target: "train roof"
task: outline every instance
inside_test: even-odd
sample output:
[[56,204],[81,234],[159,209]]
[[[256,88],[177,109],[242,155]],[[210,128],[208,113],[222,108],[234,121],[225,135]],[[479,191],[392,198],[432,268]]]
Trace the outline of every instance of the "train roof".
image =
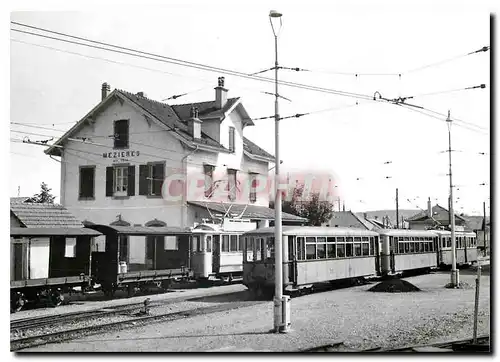
[[420,237],[433,236],[437,236],[437,233],[433,230],[424,230],[392,229],[380,229],[382,230],[378,230],[378,233],[382,235],[395,236],[413,236]]
[[[317,236],[378,236],[377,232],[366,230],[364,229],[348,228],[326,227],[314,226],[282,226],[282,231],[283,235]],[[268,227],[254,230],[247,232],[243,235],[274,234],[275,227]]]
[[13,236],[71,236],[98,236],[102,234],[95,230],[88,229],[83,227],[79,228],[73,227],[68,227],[64,228],[60,227],[40,227],[36,228],[30,227],[31,228],[21,227],[12,227],[10,230],[10,235]]
[[[475,236],[476,234],[472,231],[455,231],[455,235],[466,235]],[[447,230],[431,230],[434,232],[439,235],[451,235],[451,231]]]
[[190,230],[179,227],[157,227],[135,226],[124,226],[108,225],[95,224],[86,226],[86,228],[96,230],[104,234],[111,233],[130,235],[144,236],[151,235],[181,235],[190,234]]

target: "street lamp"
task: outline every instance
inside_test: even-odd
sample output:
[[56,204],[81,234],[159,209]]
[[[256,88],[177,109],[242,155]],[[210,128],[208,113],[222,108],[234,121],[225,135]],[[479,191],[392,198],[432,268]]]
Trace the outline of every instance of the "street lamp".
[[278,38],[282,25],[282,14],[274,10],[270,10],[269,17],[275,40],[275,135],[275,157],[277,161],[275,165],[275,258],[275,285],[274,308],[274,327],[273,331],[277,333],[284,333],[289,331],[289,319],[288,314],[289,300],[288,296],[283,297],[283,285],[282,234],[282,210],[280,184],[280,173],[279,134],[279,111],[278,100],[279,96],[278,89]]
[[449,213],[450,217],[451,231],[451,238],[452,256],[451,265],[452,263],[451,276],[451,284],[453,288],[458,287],[459,283],[459,272],[456,267],[456,251],[455,228],[455,218],[453,204],[453,185],[452,180],[451,143],[451,129],[452,121],[450,117],[450,111],[448,111],[448,116],[446,122],[447,122],[449,137],[449,172],[450,192]]

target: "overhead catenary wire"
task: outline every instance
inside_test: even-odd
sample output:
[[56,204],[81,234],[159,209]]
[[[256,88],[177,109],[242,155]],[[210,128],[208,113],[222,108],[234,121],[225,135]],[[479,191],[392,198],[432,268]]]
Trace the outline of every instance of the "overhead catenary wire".
[[[17,29],[10,29],[13,31],[25,34],[54,40],[112,52],[147,59],[188,67],[196,69],[220,73],[268,83],[275,83],[274,79],[264,77],[250,76],[242,72],[221,68],[206,65],[165,56],[127,48],[111,44],[65,34],[51,31],[46,29],[29,26],[29,27],[48,32],[62,35],[68,37],[83,40],[91,43],[104,45],[118,49],[112,49],[103,47],[50,36]],[[372,96],[342,91],[326,88],[307,85],[293,82],[283,81],[278,82],[282,85],[302,89],[332,94],[349,97],[372,100]],[[14,24],[24,26],[23,24],[13,22]],[[129,50],[138,54],[128,52]]]

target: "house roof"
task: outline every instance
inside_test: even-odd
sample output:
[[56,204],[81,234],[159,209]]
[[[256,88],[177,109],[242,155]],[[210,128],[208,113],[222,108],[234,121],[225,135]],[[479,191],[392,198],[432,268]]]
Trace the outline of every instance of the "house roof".
[[221,109],[216,108],[216,101],[210,101],[191,103],[175,105],[171,106],[173,110],[177,115],[179,119],[186,120],[190,118],[191,107],[196,106],[198,109],[199,119],[202,120],[205,118],[217,118],[225,116],[223,115],[241,98],[237,97],[227,99],[225,106]]
[[[407,219],[407,221],[422,221],[429,218],[428,217],[427,211],[422,211]],[[433,215],[436,213],[442,212],[449,213],[449,210],[437,204],[436,205],[432,207],[431,211]],[[467,221],[462,217],[460,216],[455,214],[455,218],[463,221]]]
[[173,235],[185,235],[190,233],[190,229],[185,229],[178,227],[157,227],[135,226],[126,226],[106,225],[94,224],[92,225],[87,225],[86,228],[92,229],[104,233],[109,233],[109,231],[119,234],[130,235]]
[[332,216],[328,223],[332,227],[337,227],[358,228],[370,230],[353,212],[349,211],[339,211],[337,212],[332,212]]
[[11,204],[14,203],[22,203],[28,200],[29,199],[31,198],[29,197],[11,197],[10,200]]
[[10,204],[11,212],[21,223],[24,227],[31,228],[80,228],[84,226],[78,219],[62,206],[57,204],[39,203],[16,202],[16,200]]
[[[199,102],[177,105],[171,105],[157,101],[124,90],[116,89],[106,98],[102,101],[92,110],[53,144],[60,145],[89,118],[111,99],[116,96],[129,101],[144,111],[146,116],[152,116],[183,140],[183,142],[190,144],[193,146],[200,145],[208,146],[217,150],[229,152],[229,150],[217,141],[202,131],[200,139],[194,139],[192,135],[188,132],[188,126],[187,121],[190,116],[190,110],[192,106],[198,107],[199,111],[200,119],[221,117],[234,106],[239,102],[240,98],[232,98],[228,99],[227,104],[220,110],[215,109],[215,101]],[[244,137],[244,144],[247,143],[247,146],[244,145],[244,151],[251,155],[256,155],[261,157],[274,159],[274,157]],[[58,155],[57,147],[51,146],[44,152],[53,155]],[[250,119],[247,123],[253,125]]]
[[[231,205],[230,214],[233,216],[241,215],[244,210],[242,217],[257,220],[274,220],[275,216],[275,210],[264,206],[260,206],[243,204],[236,204],[212,202],[208,202],[188,201],[189,204],[221,214],[225,214]],[[283,212],[282,215],[282,220],[289,222],[307,222],[307,219],[294,215]]]

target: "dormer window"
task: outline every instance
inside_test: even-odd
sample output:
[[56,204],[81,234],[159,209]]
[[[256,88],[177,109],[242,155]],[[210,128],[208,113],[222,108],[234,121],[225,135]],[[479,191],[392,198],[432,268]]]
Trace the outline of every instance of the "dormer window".
[[115,149],[119,149],[128,148],[129,146],[129,120],[118,120],[114,122],[114,147]]
[[233,127],[229,127],[229,150],[230,152],[234,152],[235,148],[235,128]]

